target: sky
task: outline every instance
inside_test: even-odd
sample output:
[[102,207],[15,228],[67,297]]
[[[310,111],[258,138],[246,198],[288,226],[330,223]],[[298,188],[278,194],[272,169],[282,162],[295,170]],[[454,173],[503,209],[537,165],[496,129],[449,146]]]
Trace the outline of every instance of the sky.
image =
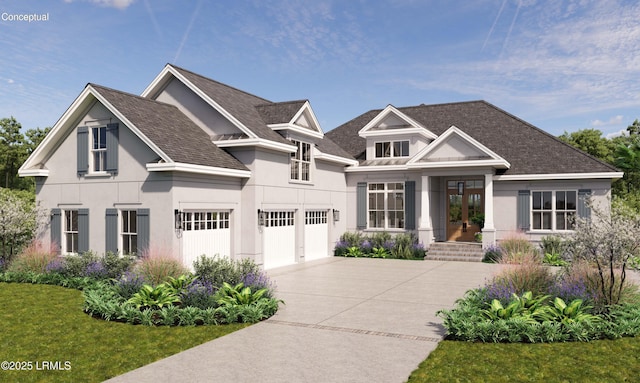
[[[593,0],[380,0],[376,1],[354,0],[210,0],[0,0],[0,118],[14,116],[24,129],[53,126],[89,82],[139,95],[168,62],[275,102],[308,99],[325,133],[371,109],[478,100],[484,100],[554,135],[590,128],[600,129],[606,137],[616,136],[640,116],[640,5],[635,1]],[[24,21],[15,15],[37,15],[41,20]]]

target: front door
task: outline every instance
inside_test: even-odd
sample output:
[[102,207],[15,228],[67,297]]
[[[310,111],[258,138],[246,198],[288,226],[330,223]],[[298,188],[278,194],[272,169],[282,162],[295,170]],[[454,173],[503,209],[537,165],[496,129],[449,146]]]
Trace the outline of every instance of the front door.
[[447,241],[454,241],[473,242],[475,233],[480,232],[484,214],[484,189],[483,180],[447,180]]

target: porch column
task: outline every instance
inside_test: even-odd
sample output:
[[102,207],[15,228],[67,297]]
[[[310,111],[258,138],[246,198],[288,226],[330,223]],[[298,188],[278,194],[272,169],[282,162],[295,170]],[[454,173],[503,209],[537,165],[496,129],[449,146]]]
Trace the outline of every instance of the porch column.
[[420,204],[421,208],[418,232],[419,240],[428,248],[433,241],[433,231],[430,213],[430,177],[427,175],[422,175],[421,181]]
[[487,247],[496,243],[496,230],[494,225],[493,190],[493,172],[490,173],[485,174],[484,203],[484,210],[485,218],[484,227],[482,230],[483,238],[483,247]]

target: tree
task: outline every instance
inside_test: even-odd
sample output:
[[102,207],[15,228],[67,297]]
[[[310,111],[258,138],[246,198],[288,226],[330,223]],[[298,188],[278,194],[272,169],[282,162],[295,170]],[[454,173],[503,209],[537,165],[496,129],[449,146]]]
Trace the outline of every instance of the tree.
[[629,135],[629,137],[639,136],[640,134],[640,122],[637,118],[632,124],[627,127],[627,131]]
[[627,263],[631,257],[640,256],[640,216],[637,212],[630,209],[620,201],[615,200],[612,204],[610,213],[596,206],[590,205],[594,218],[576,218],[574,230],[569,239],[567,250],[573,260],[582,260],[597,266],[598,286],[605,300],[604,305],[609,306],[618,304],[625,287]]
[[626,193],[640,192],[640,135],[631,136],[628,144],[622,143],[618,144],[615,149],[615,154],[614,165],[624,172],[623,180],[626,182]]
[[577,148],[582,150],[591,155],[606,162],[611,163],[613,159],[614,146],[612,141],[601,135],[603,134],[600,130],[594,129],[585,129],[570,133],[565,132],[558,138],[561,140]]
[[14,117],[0,119],[0,164],[2,167],[0,183],[6,188],[15,188],[17,171],[21,163],[25,160],[24,141],[24,137],[20,131],[21,126]]
[[32,193],[25,191],[17,191],[4,188],[0,188],[0,258],[3,264],[7,264],[22,248],[32,240],[37,230],[39,224],[43,223],[44,213],[40,211],[36,208],[35,197]]

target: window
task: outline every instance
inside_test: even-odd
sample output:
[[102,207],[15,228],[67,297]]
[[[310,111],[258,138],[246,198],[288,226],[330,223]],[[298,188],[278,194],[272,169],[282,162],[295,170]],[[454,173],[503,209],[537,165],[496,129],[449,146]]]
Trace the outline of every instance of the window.
[[328,215],[327,211],[323,210],[319,211],[306,211],[305,214],[305,224],[309,225],[320,224],[326,224]]
[[295,222],[295,212],[291,211],[271,211],[267,212],[266,211],[265,224],[266,227],[272,227],[293,226]]
[[386,142],[379,142],[375,143],[375,158],[396,157],[405,157],[409,156],[409,141],[388,141]]
[[225,229],[229,229],[229,212],[207,211],[201,211],[197,212],[187,212],[183,213],[183,230],[188,231],[208,230]]
[[368,185],[368,214],[369,218],[368,223],[368,228],[381,228],[385,229],[396,228],[404,228],[405,219],[404,214],[404,183],[372,183]]
[[137,229],[137,210],[123,210],[121,214],[121,223],[122,251],[123,254],[136,254],[138,250],[137,242],[138,238]]
[[532,230],[573,230],[573,221],[576,214],[577,206],[577,191],[534,191],[532,194]]
[[310,181],[311,148],[311,146],[309,143],[293,140],[292,139],[292,143],[298,147],[295,153],[291,153],[291,172],[290,179],[293,180],[306,181]]
[[65,222],[63,231],[64,241],[64,249],[65,253],[78,253],[78,210],[68,210],[64,212]]
[[107,129],[105,125],[101,127],[95,127],[91,128],[92,143],[91,146],[91,159],[92,163],[91,168],[93,172],[102,172],[106,171],[107,156],[106,133]]

